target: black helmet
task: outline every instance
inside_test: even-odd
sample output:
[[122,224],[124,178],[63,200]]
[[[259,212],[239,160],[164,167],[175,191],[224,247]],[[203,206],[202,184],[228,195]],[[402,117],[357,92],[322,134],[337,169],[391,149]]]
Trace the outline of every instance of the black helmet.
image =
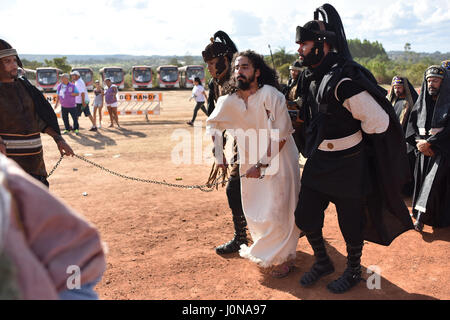
[[202,55],[205,62],[214,58],[222,56],[227,56],[231,62],[233,56],[238,50],[233,42],[225,32],[221,31],[217,31],[211,39],[211,43],[207,45],[204,51],[202,51]]
[[[340,56],[346,59],[352,60],[352,57],[348,45],[342,22],[338,13],[332,5],[328,4],[324,4],[314,12],[314,20],[308,22],[303,27],[297,26],[296,33],[296,43],[298,43],[310,40],[314,41],[318,47],[323,46],[323,42],[329,43],[337,52]],[[323,20],[318,20],[320,15]]]
[[301,71],[302,67],[303,67],[301,62],[297,60],[293,62],[291,66],[289,66],[289,70],[294,70]]

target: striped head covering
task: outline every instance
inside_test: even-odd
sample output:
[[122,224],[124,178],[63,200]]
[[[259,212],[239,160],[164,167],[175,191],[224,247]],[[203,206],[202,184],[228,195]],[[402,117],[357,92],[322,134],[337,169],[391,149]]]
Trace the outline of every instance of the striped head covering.
[[429,67],[428,67],[426,71],[425,72],[425,78],[427,79],[430,77],[435,77],[443,79],[446,72],[446,71],[444,68],[444,67],[437,65],[433,65]]
[[404,85],[404,81],[402,77],[396,76],[394,76],[391,83],[392,86],[397,85]]
[[18,65],[19,67],[23,68],[22,62],[21,61],[18,55],[16,50],[7,42],[1,39],[0,40],[0,58],[2,58],[10,56],[16,56]]

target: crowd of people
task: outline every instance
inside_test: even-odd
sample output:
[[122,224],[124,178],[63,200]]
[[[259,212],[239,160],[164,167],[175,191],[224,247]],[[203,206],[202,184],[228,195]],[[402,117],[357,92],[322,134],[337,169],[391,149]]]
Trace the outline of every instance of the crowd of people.
[[[77,136],[79,133],[79,124],[78,119],[83,114],[90,119],[92,126],[88,131],[96,131],[102,127],[102,109],[105,102],[110,118],[110,127],[114,127],[114,122],[120,127],[118,119],[117,108],[118,107],[117,96],[118,91],[117,86],[113,84],[109,78],[105,79],[106,89],[102,87],[99,80],[95,80],[93,111],[94,115],[91,114],[89,105],[90,101],[88,92],[85,84],[78,71],[74,71],[70,73],[70,80],[69,74],[65,73],[60,76],[61,81],[56,90],[57,96],[54,110],[61,104],[61,114],[65,129],[62,134],[69,134],[72,130]],[[69,122],[69,113],[73,122],[73,127]],[[97,123],[97,113],[98,115],[98,126]]]
[[[218,254],[237,253],[254,262],[276,279],[285,277],[292,271],[299,238],[305,236],[314,253],[315,263],[298,280],[302,287],[311,287],[323,277],[334,272],[335,267],[326,249],[323,232],[325,210],[331,202],[336,206],[338,223],[347,248],[347,267],[341,275],[326,286],[333,293],[345,293],[362,281],[361,257],[365,240],[387,246],[402,233],[414,229],[421,232],[425,224],[435,227],[450,226],[450,98],[449,61],[426,68],[419,96],[406,77],[398,75],[393,78],[390,93],[379,86],[371,73],[353,60],[339,15],[332,5],[326,4],[316,10],[314,19],[295,29],[300,59],[291,65],[289,82],[284,88],[280,85],[276,71],[267,65],[262,55],[250,50],[240,52],[225,31],[217,31],[201,54],[212,77],[207,94],[199,78],[195,78],[192,96],[196,101],[193,117],[188,124],[193,125],[199,109],[208,115],[206,128],[214,143],[214,170],[231,170],[226,192],[235,230],[233,239],[215,248]],[[71,156],[74,152],[61,135],[55,112],[42,94],[17,72],[22,63],[16,51],[6,41],[0,40],[0,160],[0,263],[6,280],[0,283],[0,297],[34,299],[97,299],[94,287],[100,280],[105,269],[105,258],[98,230],[49,193],[40,133],[51,135],[61,154]],[[79,72],[61,75],[55,108],[60,104],[66,134],[79,131],[78,117],[83,113],[92,121],[91,132],[102,127],[102,107],[106,104],[112,125],[120,127],[117,115],[117,87],[105,78],[106,89],[97,80],[94,92],[94,115],[90,114],[88,93]],[[69,287],[68,267],[79,267],[79,286]],[[227,140],[234,144],[232,159],[227,159],[223,151]],[[412,213],[408,209],[404,198],[412,195]],[[307,159],[301,173],[299,164],[300,153]],[[247,238],[247,227],[252,241]]]
[[[268,67],[261,56],[252,51],[237,52],[236,46],[223,31],[217,32],[203,51],[203,57],[213,78],[209,84],[207,130],[213,138],[215,166],[225,171],[229,165],[223,154],[225,131],[234,143],[234,154],[230,164],[235,172],[228,184],[227,194],[235,228],[234,239],[216,248],[218,254],[238,252],[278,278],[287,276],[291,271],[299,236],[305,235],[314,252],[315,262],[299,281],[301,286],[310,287],[323,277],[334,272],[334,265],[327,253],[323,236],[324,213],[330,202],[336,206],[338,222],[347,247],[347,267],[341,276],[326,286],[333,293],[345,293],[362,281],[361,257],[365,240],[387,246],[402,233],[414,229],[421,232],[425,223],[436,228],[450,226],[450,174],[449,170],[450,142],[448,61],[426,69],[419,96],[406,77],[395,76],[389,93],[379,85],[371,72],[355,62],[350,53],[341,19],[335,8],[327,3],[316,10],[315,19],[296,29],[296,41],[300,58],[291,65],[289,83],[281,89],[275,72]],[[298,166],[299,152],[306,160],[300,179]],[[412,195],[412,213],[407,208],[404,199]],[[256,139],[248,141],[248,131],[256,130]],[[249,247],[246,233],[247,226],[253,242]],[[251,143],[257,146],[266,145],[268,149],[252,148]],[[265,137],[262,131],[272,133]],[[252,159],[251,152],[257,152]]]

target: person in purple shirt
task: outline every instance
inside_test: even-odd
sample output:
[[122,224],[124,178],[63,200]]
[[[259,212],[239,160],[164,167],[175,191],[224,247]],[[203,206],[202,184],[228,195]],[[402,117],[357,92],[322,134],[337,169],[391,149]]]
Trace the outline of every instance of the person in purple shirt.
[[118,90],[116,85],[112,84],[111,80],[107,77],[105,80],[107,87],[105,94],[105,101],[108,111],[110,118],[111,123],[109,127],[113,127],[114,125],[114,120],[119,128],[120,126],[118,121],[118,117],[117,110],[118,104],[116,95]]
[[57,96],[56,103],[54,107],[55,110],[60,102],[61,104],[61,112],[65,128],[63,134],[67,134],[70,132],[71,128],[69,123],[69,119],[68,115],[70,114],[73,120],[73,128],[74,132],[78,135],[79,131],[78,116],[75,97],[79,95],[79,93],[75,85],[69,81],[69,75],[65,72],[61,77],[61,82],[57,88]]

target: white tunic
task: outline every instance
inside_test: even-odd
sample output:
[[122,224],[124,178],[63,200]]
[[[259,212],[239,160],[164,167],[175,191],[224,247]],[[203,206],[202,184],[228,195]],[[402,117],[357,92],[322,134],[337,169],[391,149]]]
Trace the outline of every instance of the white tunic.
[[[240,256],[248,258],[263,267],[278,265],[291,259],[295,258],[296,248],[300,231],[295,224],[294,212],[296,208],[300,189],[299,164],[299,154],[292,136],[293,128],[287,109],[284,96],[272,86],[265,85],[248,98],[247,107],[244,101],[235,94],[220,97],[214,111],[207,120],[207,132],[212,135],[215,129],[221,131],[226,130],[236,138],[237,142],[240,161],[240,174],[242,175],[266,153],[268,143],[270,138],[273,146],[278,146],[280,140],[287,140],[280,153],[276,152],[276,156],[272,156],[269,167],[265,171],[264,179],[241,178],[241,187],[242,203],[249,230],[254,243],[249,247],[241,245]],[[272,135],[265,135],[269,131]]]

